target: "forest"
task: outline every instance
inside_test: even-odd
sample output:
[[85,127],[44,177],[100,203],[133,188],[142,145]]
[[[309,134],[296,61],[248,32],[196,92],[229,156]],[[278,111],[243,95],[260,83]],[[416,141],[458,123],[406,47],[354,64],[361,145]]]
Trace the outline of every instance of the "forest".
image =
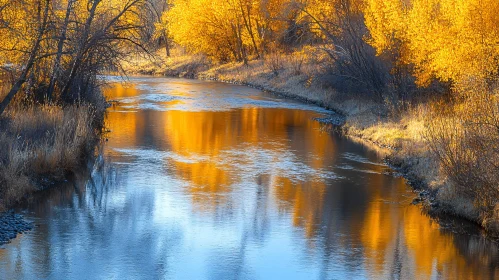
[[161,0],[0,0],[0,206],[5,208],[34,191],[45,187],[75,171],[93,151],[105,128],[103,120],[107,104],[101,90],[100,74],[117,73],[124,76],[135,73],[156,74],[235,82],[300,97],[336,111],[347,117],[342,129],[345,134],[388,149],[390,160],[426,190],[428,205],[438,211],[461,216],[473,220],[492,232],[499,232],[499,4],[496,0]]

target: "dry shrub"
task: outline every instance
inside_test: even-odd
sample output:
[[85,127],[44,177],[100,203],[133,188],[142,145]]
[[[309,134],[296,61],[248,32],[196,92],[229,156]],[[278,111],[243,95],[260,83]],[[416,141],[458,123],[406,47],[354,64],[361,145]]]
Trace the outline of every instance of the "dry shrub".
[[302,68],[305,62],[305,56],[304,56],[299,53],[295,53],[295,54],[289,56],[288,59],[288,64],[289,64],[292,71],[293,75],[298,75],[302,74]]
[[19,200],[27,194],[43,187],[45,183],[62,179],[67,172],[72,172],[79,167],[85,155],[91,151],[99,134],[94,125],[97,116],[94,108],[88,105],[79,104],[64,107],[56,106],[31,106],[27,108],[11,110],[1,124],[2,128],[0,135],[0,146],[3,150],[0,154],[0,210]]
[[305,46],[299,50],[287,55],[286,63],[286,67],[290,69],[293,75],[297,75],[306,74],[311,75],[316,74],[321,71],[325,64],[330,63],[330,59],[319,47]]
[[432,150],[439,160],[441,169],[451,182],[457,194],[474,200],[475,207],[480,211],[483,225],[487,227],[492,226],[491,222],[498,217],[495,213],[499,200],[499,101],[497,95],[481,88],[474,88],[458,95],[455,105],[435,104],[433,113],[428,116],[427,121],[428,129],[425,135]]
[[280,71],[284,69],[284,60],[285,60],[284,56],[281,52],[277,51],[273,51],[266,55],[264,60],[264,64],[268,70],[269,70],[276,76],[278,76]]

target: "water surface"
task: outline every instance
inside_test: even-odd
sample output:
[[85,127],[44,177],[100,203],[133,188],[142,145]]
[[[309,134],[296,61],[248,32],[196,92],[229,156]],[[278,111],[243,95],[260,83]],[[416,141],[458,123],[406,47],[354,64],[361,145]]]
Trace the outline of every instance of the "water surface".
[[0,279],[335,279],[437,279],[441,278],[482,279],[499,277],[498,245],[483,237],[479,230],[461,221],[452,220],[439,223],[422,213],[420,206],[411,204],[415,196],[402,178],[387,175],[389,170],[374,152],[328,131],[313,119],[330,113],[324,109],[277,98],[250,88],[210,82],[177,79],[141,77],[132,79],[126,84],[116,82],[106,89],[106,95],[117,103],[108,110],[106,125],[111,130],[94,167],[57,188],[39,194],[24,211],[27,218],[38,225],[31,233],[20,236],[0,249]]

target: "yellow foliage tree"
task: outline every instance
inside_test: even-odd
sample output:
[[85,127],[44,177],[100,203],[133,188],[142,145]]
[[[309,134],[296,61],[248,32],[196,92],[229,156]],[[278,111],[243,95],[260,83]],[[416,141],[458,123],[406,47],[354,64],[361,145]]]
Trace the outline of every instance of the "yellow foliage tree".
[[277,0],[266,1],[252,0],[173,0],[171,9],[166,12],[166,16],[162,21],[167,23],[168,31],[176,42],[191,51],[204,53],[213,58],[224,61],[233,60],[246,61],[250,55],[257,57],[261,55],[266,43],[276,39],[271,37],[274,29],[284,28],[281,15],[284,6],[290,4],[285,1]]
[[139,47],[140,8],[145,5],[146,0],[91,0],[87,1],[67,0],[0,0],[0,71],[7,72],[12,79],[10,89],[0,103],[0,116],[16,95],[24,86],[27,99],[52,101],[52,93],[57,90],[59,98],[63,97],[69,102],[88,96],[96,75],[106,67],[119,67],[119,60],[127,50]]
[[366,24],[370,31],[370,43],[381,53],[397,46],[397,42],[403,46],[403,57],[406,63],[414,64],[416,76],[420,85],[427,85],[434,77],[444,81],[452,81],[455,85],[473,80],[485,81],[496,78],[498,73],[499,47],[499,2],[494,0],[412,0],[408,1],[396,0],[368,0],[365,10]]

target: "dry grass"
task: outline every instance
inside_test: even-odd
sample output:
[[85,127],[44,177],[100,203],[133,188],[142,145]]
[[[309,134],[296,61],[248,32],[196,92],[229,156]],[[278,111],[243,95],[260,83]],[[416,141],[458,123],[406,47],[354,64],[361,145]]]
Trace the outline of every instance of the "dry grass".
[[130,58],[122,62],[122,66],[126,73],[133,74],[158,75],[171,76],[176,77],[195,78],[197,74],[210,68],[212,63],[203,55],[190,55],[179,49],[173,49],[170,58],[165,55],[164,51],[160,51],[153,56],[138,55]]
[[72,105],[67,107],[51,106],[32,106],[25,108],[10,109],[1,120],[0,145],[2,149],[0,156],[0,210],[3,210],[30,193],[45,187],[50,182],[63,179],[66,173],[74,171],[80,166],[85,155],[92,151],[99,132],[95,128],[95,121],[98,116],[96,110],[88,105]]
[[455,101],[433,101],[408,109],[401,117],[381,118],[374,114],[351,114],[347,121],[348,134],[379,146],[390,148],[389,156],[406,174],[411,180],[423,183],[427,190],[434,194],[433,201],[438,207],[433,210],[463,217],[476,222],[494,234],[499,234],[499,150],[499,104],[497,95],[475,89],[462,95],[458,93]]
[[271,54],[263,60],[256,60],[250,61],[247,66],[242,63],[229,63],[213,67],[206,71],[200,72],[197,77],[203,79],[209,79],[235,83],[246,84],[298,98],[330,108],[343,112],[343,108],[336,106],[337,100],[340,96],[333,90],[329,88],[324,88],[316,81],[317,77],[321,75],[321,70],[312,60],[302,61],[296,61],[295,55],[291,54],[276,58],[277,54]]

